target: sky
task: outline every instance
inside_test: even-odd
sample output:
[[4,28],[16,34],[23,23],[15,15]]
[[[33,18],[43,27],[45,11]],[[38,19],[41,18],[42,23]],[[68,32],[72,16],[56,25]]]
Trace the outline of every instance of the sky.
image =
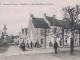
[[[76,4],[80,5],[80,1],[78,0],[0,0],[0,32],[4,31],[3,30],[4,25],[6,24],[7,28],[7,33],[10,34],[14,34],[14,35],[18,34],[19,31],[20,33],[22,28],[27,28],[28,26],[29,21],[30,17],[30,14],[34,14],[32,15],[36,17],[41,17],[41,19],[44,15],[45,12],[47,14],[45,15],[51,16],[56,15],[56,18],[61,20],[63,16],[62,11],[61,13],[62,9],[63,8],[67,6],[73,6],[71,7],[76,6]],[[30,5],[32,4],[36,4],[36,3],[39,4],[41,3],[44,4],[46,5]],[[24,3],[29,5],[21,5],[19,4],[23,4]],[[10,5],[6,5],[6,4],[10,4]],[[14,5],[16,4],[17,4],[19,5]],[[11,5],[12,3],[13,5]]]

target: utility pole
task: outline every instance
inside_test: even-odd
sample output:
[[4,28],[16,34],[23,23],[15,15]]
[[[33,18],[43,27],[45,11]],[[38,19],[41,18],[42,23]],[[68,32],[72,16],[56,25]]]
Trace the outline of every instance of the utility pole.
[[64,27],[62,27],[62,34],[63,46],[64,48]]
[[39,42],[38,39],[38,27],[37,30],[37,42]]
[[45,50],[46,48],[46,27],[45,29]]
[[38,27],[37,29],[37,43],[38,41]]
[[44,28],[45,32],[45,50],[46,48],[46,34],[47,30],[46,32],[47,27],[45,22],[45,30]]
[[79,47],[80,45],[80,29],[79,31]]

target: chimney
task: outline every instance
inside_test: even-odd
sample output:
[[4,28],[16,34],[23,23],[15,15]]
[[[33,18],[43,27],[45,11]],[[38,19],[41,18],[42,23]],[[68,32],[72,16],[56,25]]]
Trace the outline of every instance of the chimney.
[[45,18],[46,17],[46,13],[44,13]]
[[56,19],[56,15],[53,15],[53,19]]
[[30,14],[31,18],[33,18],[33,14]]

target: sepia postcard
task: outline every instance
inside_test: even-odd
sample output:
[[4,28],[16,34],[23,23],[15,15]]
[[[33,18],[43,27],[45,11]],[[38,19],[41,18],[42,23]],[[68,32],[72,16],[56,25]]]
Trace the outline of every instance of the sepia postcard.
[[80,1],[78,0],[0,0],[0,60],[79,60],[80,58]]

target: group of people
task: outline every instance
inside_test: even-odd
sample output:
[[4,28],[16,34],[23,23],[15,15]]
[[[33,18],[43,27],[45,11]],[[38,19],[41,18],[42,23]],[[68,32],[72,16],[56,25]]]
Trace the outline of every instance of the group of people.
[[33,43],[33,42],[28,43],[28,41],[26,45],[24,41],[20,44],[20,45],[20,50],[21,48],[24,52],[26,47],[27,49],[31,48],[32,49],[34,47],[38,48],[42,46],[37,42],[34,44]]
[[25,51],[25,47],[29,48],[33,48],[33,44],[34,43],[30,42],[30,47],[28,42],[26,45],[24,41],[20,44],[20,48],[24,51]]
[[24,51],[25,51],[25,45],[24,41],[20,44],[20,48]]
[[[23,50],[21,51],[25,51],[25,45],[26,47],[24,40],[20,45],[20,48]],[[57,51],[58,43],[55,41],[54,45],[55,53],[56,55]],[[31,49],[33,47],[33,43],[31,41],[30,46],[31,44]],[[35,46],[36,47],[38,43],[36,41]],[[28,45],[27,47],[29,48]]]
[[[58,43],[55,41],[53,46],[54,48],[55,54],[57,54]],[[20,45],[20,49],[22,49],[22,51],[25,51],[25,47],[26,47],[24,40]],[[32,49],[33,47],[33,43],[31,41],[30,45]],[[37,43],[38,45],[37,41],[34,46],[37,47],[38,47]],[[30,48],[28,44],[27,48]]]
[[[56,55],[58,50],[57,49],[59,46],[57,42],[55,41],[53,45],[52,45],[50,41],[50,46],[53,46],[54,48],[55,53]],[[33,48],[33,46],[35,47],[39,47],[39,43],[37,42],[36,41],[35,46],[32,41],[31,43],[30,41],[30,47],[28,43],[27,44],[28,49],[29,48]],[[20,45],[20,48],[24,51],[25,51],[25,47],[26,47],[24,40]],[[71,46],[70,44],[71,47],[71,51],[73,48],[73,39],[71,39]],[[67,42],[66,41],[66,43],[67,43]]]

